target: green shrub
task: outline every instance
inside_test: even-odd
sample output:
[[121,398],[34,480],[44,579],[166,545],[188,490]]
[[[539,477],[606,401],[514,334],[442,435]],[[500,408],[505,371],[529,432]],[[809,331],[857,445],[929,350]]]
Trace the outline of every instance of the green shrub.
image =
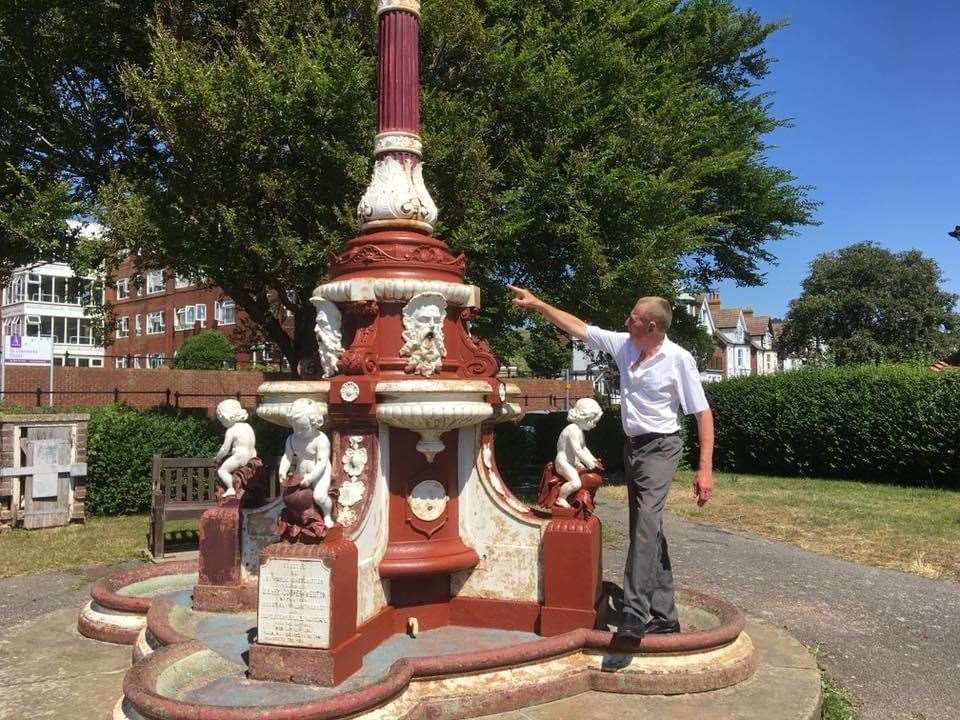
[[191,337],[186,340],[178,351],[171,363],[171,367],[175,369],[192,369],[209,370],[220,369],[233,366],[235,361],[235,350],[229,339],[224,335],[216,331],[210,330]]
[[[931,373],[925,368],[897,365],[834,368],[813,368],[767,376],[752,376],[706,385],[706,392],[716,418],[715,467],[727,471],[783,475],[834,477],[960,489],[960,372]],[[688,432],[691,458],[697,457],[696,432]]]
[[122,405],[92,409],[88,437],[88,486],[87,509],[91,514],[112,515],[149,512],[151,506],[152,494],[151,484],[152,458],[154,454],[170,457],[198,457],[213,456],[221,443],[222,429],[215,423],[200,417],[164,410],[141,411]]

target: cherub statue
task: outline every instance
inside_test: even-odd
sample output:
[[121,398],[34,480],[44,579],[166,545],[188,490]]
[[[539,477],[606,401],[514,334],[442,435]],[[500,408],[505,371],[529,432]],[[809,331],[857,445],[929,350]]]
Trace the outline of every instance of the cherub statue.
[[322,407],[312,399],[302,398],[293,402],[287,413],[287,418],[293,432],[286,440],[284,454],[281,458],[279,466],[279,478],[286,478],[291,470],[300,477],[300,486],[304,488],[313,488],[313,501],[322,513],[324,526],[328,528],[333,527],[332,510],[332,500],[330,496],[331,474],[331,466],[330,461],[331,449],[329,440],[321,428],[325,419]]
[[246,422],[248,414],[236,399],[226,399],[218,404],[216,413],[218,419],[226,429],[225,439],[214,460],[220,464],[217,473],[220,480],[227,488],[222,497],[233,497],[237,494],[234,486],[233,473],[250,462],[257,455],[255,434],[252,427]]
[[578,466],[592,471],[599,466],[599,462],[585,445],[584,432],[595,427],[602,415],[602,410],[598,403],[591,398],[581,398],[568,413],[568,424],[561,433],[558,439],[554,467],[555,471],[564,481],[559,490],[556,506],[570,508],[568,498],[581,489],[582,483]]

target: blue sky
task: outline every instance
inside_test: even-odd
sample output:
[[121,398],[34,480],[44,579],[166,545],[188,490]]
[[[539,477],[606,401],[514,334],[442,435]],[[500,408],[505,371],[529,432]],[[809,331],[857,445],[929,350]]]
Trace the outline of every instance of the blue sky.
[[764,267],[767,283],[763,287],[737,288],[732,282],[719,285],[724,305],[752,305],[757,313],[784,316],[791,298],[798,296],[814,255],[868,239],[894,251],[916,248],[937,260],[946,276],[945,288],[960,294],[960,242],[946,235],[960,219],[960,0],[926,0],[916,3],[899,0],[738,0],[739,7],[755,9],[765,20],[789,19],[790,25],[772,35],[767,44],[770,55],[778,60],[761,88],[774,92],[773,111],[778,118],[791,118],[795,126],[768,135],[770,161],[795,173],[800,183],[813,186],[811,197],[823,203],[816,214],[822,225],[801,229],[798,235],[767,246],[778,258],[778,265]]

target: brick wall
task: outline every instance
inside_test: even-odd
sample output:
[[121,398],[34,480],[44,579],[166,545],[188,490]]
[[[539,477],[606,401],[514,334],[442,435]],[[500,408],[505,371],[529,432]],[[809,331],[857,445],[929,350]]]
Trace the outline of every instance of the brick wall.
[[[220,400],[240,394],[241,403],[247,407],[255,406],[258,386],[269,379],[289,379],[286,375],[256,372],[153,369],[132,369],[59,367],[54,369],[54,405],[61,407],[108,405],[117,400],[135,407],[146,408],[168,405],[184,408],[203,408],[211,412]],[[13,366],[6,369],[6,403],[27,407],[49,405],[49,369]],[[521,390],[520,403],[525,412],[566,410],[566,383],[561,379],[505,378],[505,382],[518,385]],[[580,398],[593,396],[592,384],[585,380],[570,381],[570,405]]]

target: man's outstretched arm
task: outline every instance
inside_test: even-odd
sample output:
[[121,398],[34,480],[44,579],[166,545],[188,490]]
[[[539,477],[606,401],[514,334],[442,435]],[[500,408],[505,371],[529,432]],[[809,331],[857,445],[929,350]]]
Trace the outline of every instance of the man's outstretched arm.
[[573,315],[548,304],[525,289],[509,285],[507,286],[514,294],[513,303],[519,307],[535,311],[539,313],[547,320],[564,332],[581,340],[586,339],[587,325],[584,321]]
[[709,408],[695,414],[698,428],[700,451],[699,462],[693,485],[694,495],[698,505],[702,507],[712,496],[714,487],[713,472],[714,420],[712,412]]

